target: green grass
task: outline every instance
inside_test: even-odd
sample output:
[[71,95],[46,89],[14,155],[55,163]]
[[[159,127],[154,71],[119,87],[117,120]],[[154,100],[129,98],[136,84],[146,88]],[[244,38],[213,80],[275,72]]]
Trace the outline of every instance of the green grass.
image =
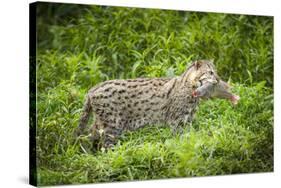
[[[267,17],[172,11],[131,9],[114,7],[82,6],[62,4],[41,4],[38,8],[38,20],[37,89],[37,168],[39,185],[71,184],[169,178],[273,171],[273,18]],[[222,100],[202,101],[192,126],[187,124],[183,134],[174,136],[169,128],[158,125],[151,125],[137,131],[125,133],[113,150],[92,152],[91,144],[86,136],[77,138],[74,135],[82,109],[84,97],[89,88],[105,80],[142,77],[158,77],[179,75],[184,71],[189,63],[197,59],[214,59],[219,74],[223,79],[233,82],[233,92],[241,96],[238,106],[233,106],[227,101]]]

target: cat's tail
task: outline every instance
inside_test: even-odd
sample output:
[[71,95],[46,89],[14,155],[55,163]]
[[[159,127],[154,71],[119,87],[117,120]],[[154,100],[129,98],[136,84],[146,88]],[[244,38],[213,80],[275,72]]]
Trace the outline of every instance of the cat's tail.
[[83,108],[82,115],[81,114],[79,125],[77,131],[77,136],[79,136],[85,133],[85,130],[87,126],[88,121],[90,117],[92,110],[91,101],[89,95],[87,95],[86,98]]

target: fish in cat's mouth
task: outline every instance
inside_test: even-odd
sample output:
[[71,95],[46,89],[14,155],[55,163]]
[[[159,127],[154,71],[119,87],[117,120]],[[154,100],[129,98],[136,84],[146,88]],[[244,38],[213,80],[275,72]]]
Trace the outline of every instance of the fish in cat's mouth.
[[197,97],[205,99],[207,99],[215,97],[219,98],[224,99],[230,100],[232,104],[236,105],[238,102],[240,98],[239,96],[232,93],[231,93],[229,84],[221,80],[218,81],[220,82],[215,83],[207,80],[203,82],[202,81],[200,85],[197,89],[193,90],[192,95],[193,97]]

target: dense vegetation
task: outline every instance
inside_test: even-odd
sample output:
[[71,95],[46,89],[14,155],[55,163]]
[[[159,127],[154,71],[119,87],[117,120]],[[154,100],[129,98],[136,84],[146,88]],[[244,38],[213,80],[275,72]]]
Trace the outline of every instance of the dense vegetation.
[[[177,177],[200,176],[273,171],[273,18],[267,17],[178,11],[77,5],[40,3],[37,12],[37,80],[37,152],[38,180],[40,185],[65,184],[152,179]],[[91,144],[86,136],[77,138],[74,135],[82,108],[84,97],[89,88],[105,80],[142,77],[161,77],[178,75],[182,73],[190,62],[197,59],[213,59],[220,75],[223,79],[232,83],[234,92],[242,98],[237,106],[233,106],[227,101],[220,100],[202,101],[195,119],[192,125],[187,125],[183,135],[173,135],[169,128],[152,125],[134,132],[124,134],[114,150],[92,152]]]

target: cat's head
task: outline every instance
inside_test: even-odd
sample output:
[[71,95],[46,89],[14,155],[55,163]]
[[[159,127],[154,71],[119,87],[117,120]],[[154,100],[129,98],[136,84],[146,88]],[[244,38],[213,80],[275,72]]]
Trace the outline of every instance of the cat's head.
[[185,80],[190,84],[192,84],[192,96],[195,97],[208,99],[209,98],[216,98],[229,99],[233,104],[237,104],[239,98],[240,97],[235,95],[230,92],[230,87],[227,83],[220,79],[220,78],[217,73],[214,65],[212,61],[206,60],[200,60],[192,63],[192,65],[191,65],[183,76],[186,76]]
[[208,60],[198,60],[194,62],[187,68],[187,70],[183,75],[185,81],[191,83],[192,83],[194,89],[195,88],[202,86],[205,82],[213,83],[214,84],[218,83],[220,78],[219,77],[217,74],[215,67],[212,61]]

